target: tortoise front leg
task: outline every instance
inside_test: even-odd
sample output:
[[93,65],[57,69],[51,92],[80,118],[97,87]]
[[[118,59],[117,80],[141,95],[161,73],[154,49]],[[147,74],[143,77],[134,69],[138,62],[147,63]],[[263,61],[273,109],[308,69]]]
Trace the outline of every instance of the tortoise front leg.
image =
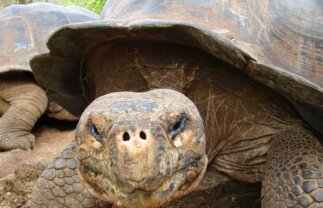
[[94,198],[84,185],[82,183],[77,171],[77,167],[78,163],[75,157],[74,148],[73,144],[71,144],[56,158],[51,162],[38,179],[34,187],[32,194],[31,199],[28,203],[28,207],[43,208],[49,208],[54,207],[58,208],[63,207],[87,208],[98,207],[108,207],[105,203],[99,200]]
[[25,149],[33,148],[35,142],[35,138],[31,131],[36,122],[46,110],[47,106],[47,96],[43,89],[38,86],[32,79],[21,80],[21,81],[10,79],[2,79],[0,82],[0,98],[4,101],[1,106],[3,115],[0,119],[0,150]]
[[323,207],[323,147],[318,138],[317,138],[310,133],[305,131],[295,131],[282,133],[274,139],[267,156],[267,165],[264,179],[262,183],[262,208],[269,208],[273,207],[277,208],[281,207],[285,208],[290,207]]

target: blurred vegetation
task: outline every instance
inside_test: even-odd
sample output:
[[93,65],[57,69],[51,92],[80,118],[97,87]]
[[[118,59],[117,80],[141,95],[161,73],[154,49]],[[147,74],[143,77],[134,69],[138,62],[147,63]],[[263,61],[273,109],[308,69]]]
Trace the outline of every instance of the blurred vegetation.
[[82,7],[93,11],[97,13],[98,15],[101,12],[106,1],[107,0],[0,0],[0,9],[1,9],[8,6],[12,4],[26,4],[34,2],[50,2],[64,5],[66,6],[77,5]]
[[95,12],[98,14],[101,12],[106,1],[107,0],[60,0],[64,5],[68,6],[73,5],[77,5],[86,8]]

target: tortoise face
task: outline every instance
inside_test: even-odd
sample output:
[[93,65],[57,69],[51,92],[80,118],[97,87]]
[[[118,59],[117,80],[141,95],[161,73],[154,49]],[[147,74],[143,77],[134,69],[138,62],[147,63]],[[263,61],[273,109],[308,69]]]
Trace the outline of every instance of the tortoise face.
[[205,171],[207,164],[207,159],[205,153],[205,136],[202,120],[195,105],[184,95],[172,90],[159,89],[142,93],[126,92],[113,93],[98,98],[86,109],[82,116],[76,133],[77,153],[79,164],[78,170],[85,183],[94,195],[117,206],[128,207],[158,207],[193,190],[197,186]]

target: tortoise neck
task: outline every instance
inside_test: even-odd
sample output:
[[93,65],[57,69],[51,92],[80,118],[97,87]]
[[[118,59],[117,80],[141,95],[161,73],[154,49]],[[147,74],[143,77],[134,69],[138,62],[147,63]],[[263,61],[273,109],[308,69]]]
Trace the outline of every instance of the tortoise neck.
[[172,89],[185,94],[185,90],[188,86],[194,77],[195,72],[205,60],[201,55],[200,51],[193,50],[183,47],[164,44],[138,43],[134,43],[125,42],[125,43],[112,45],[108,43],[104,44],[100,43],[99,47],[94,47],[89,53],[88,68],[86,76],[89,83],[90,95],[91,99],[113,92],[124,91],[132,91],[137,92],[160,88]]

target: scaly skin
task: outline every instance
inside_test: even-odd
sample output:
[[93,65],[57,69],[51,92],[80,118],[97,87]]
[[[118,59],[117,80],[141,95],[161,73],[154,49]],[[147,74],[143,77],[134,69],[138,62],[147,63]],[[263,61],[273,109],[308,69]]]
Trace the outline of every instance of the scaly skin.
[[38,179],[33,191],[32,198],[28,203],[27,207],[44,207],[48,208],[55,207],[59,208],[60,207],[103,207],[104,203],[99,200],[96,200],[85,187],[81,181],[81,179],[76,169],[78,164],[75,154],[75,144],[70,144],[72,145],[67,146],[63,152],[51,163]]
[[316,208],[323,207],[323,146],[314,135],[307,131],[302,131],[298,130],[283,132],[275,137],[267,154],[267,165],[264,179],[262,183],[262,208],[269,208],[274,207],[281,208],[287,208],[291,207],[295,208],[310,207]]
[[47,107],[47,97],[43,89],[39,87],[31,77],[28,76],[14,75],[3,75],[0,79],[0,98],[8,103],[8,107],[0,119],[0,151],[5,151],[15,149],[29,149],[33,147],[35,142],[35,137],[31,133],[32,128],[36,122],[45,111]]

